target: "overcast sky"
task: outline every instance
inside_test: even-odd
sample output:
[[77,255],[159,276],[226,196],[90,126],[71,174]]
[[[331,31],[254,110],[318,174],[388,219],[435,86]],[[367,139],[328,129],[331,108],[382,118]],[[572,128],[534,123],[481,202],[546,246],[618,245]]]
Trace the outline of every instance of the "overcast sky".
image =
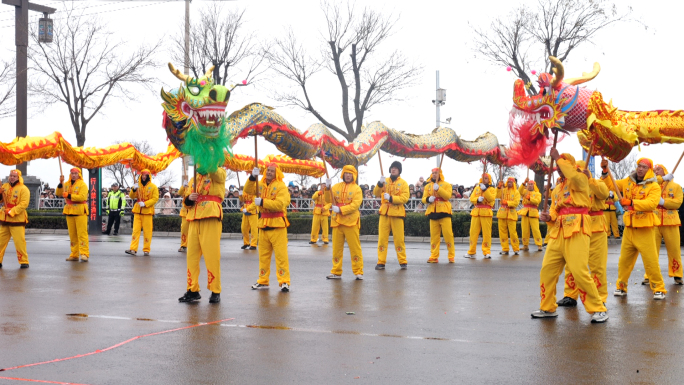
[[[435,126],[435,109],[432,103],[435,93],[435,71],[440,70],[440,87],[447,89],[447,100],[441,111],[442,120],[452,117],[450,126],[465,140],[471,140],[488,131],[496,135],[502,145],[509,142],[507,122],[511,106],[514,77],[502,67],[493,65],[474,54],[472,26],[487,27],[495,16],[504,16],[519,3],[535,8],[536,1],[485,1],[471,2],[437,1],[369,0],[356,3],[398,15],[396,34],[386,43],[386,50],[399,49],[412,61],[424,68],[420,84],[405,91],[406,101],[375,107],[365,121],[377,120],[392,128],[415,134],[429,133]],[[595,37],[595,45],[586,45],[574,51],[564,64],[567,77],[574,77],[591,70],[593,62],[600,62],[602,69],[600,75],[585,86],[601,91],[605,100],[624,110],[682,109],[684,105],[681,88],[683,84],[678,68],[682,57],[681,49],[683,1],[652,0],[648,1],[619,1],[633,6],[633,17],[649,26],[648,31],[638,22],[618,24],[605,30]],[[161,66],[151,75],[161,79],[153,93],[138,87],[139,100],[133,103],[114,100],[88,125],[86,146],[104,147],[116,140],[147,140],[160,152],[167,148],[166,134],[161,127],[162,110],[159,89],[177,87],[178,81],[164,65],[170,60],[170,44],[155,57]],[[184,1],[78,1],[87,17],[98,17],[114,34],[112,39],[127,41],[127,50],[162,38],[165,43],[182,28]],[[320,32],[325,26],[318,0],[281,1],[254,0],[224,2],[224,7],[245,9],[247,21],[245,28],[254,31],[260,40],[267,41],[291,26],[314,54],[323,42]],[[276,107],[277,112],[303,132],[318,120],[298,109],[281,107],[271,98],[269,89],[290,86],[269,75],[271,82],[264,81],[251,87],[242,87],[233,92],[227,109],[229,113],[253,102],[259,102]],[[65,105],[55,105],[30,117],[28,127],[29,136],[44,136],[58,130],[74,145],[76,141]],[[341,125],[339,88],[329,73],[322,72],[311,80],[315,85],[312,91],[317,108],[334,123]],[[0,4],[0,54],[4,60],[14,55],[14,10],[9,6]],[[445,177],[449,183],[472,185],[478,178],[475,164],[459,163],[447,158],[443,166]],[[672,169],[683,146],[668,145],[641,146],[642,154]],[[57,160],[37,160],[30,163],[29,173],[53,185],[57,183],[59,171]],[[428,175],[435,160],[407,159],[403,164],[403,176],[410,184]],[[380,174],[376,156],[365,166],[361,166],[361,183],[375,184]],[[15,136],[15,117],[0,119],[0,141],[9,143]],[[580,147],[575,136],[560,142],[559,149],[579,157]],[[234,148],[235,153],[254,155],[253,140],[240,140]],[[259,138],[259,154],[277,153],[276,148]],[[208,5],[208,1],[194,0],[191,6],[193,20],[199,8]],[[63,9],[62,2],[36,0],[37,3]],[[181,165],[178,160],[172,167],[180,184]],[[240,82],[245,75],[236,71],[229,76],[235,82]],[[383,153],[383,164],[387,167],[394,159]],[[0,166],[0,175],[6,175],[11,167]],[[525,169],[518,173],[524,178]],[[60,11],[52,17],[59,19]]]

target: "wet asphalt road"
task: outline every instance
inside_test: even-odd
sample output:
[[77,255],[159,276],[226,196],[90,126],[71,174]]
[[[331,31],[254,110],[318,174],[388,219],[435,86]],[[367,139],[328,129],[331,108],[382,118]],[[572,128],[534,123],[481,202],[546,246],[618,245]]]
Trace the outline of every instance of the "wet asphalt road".
[[[5,368],[65,358],[105,349],[138,336],[221,320],[226,321],[143,337],[106,351],[78,358],[0,372],[0,377],[92,384],[142,383],[146,384],[339,383],[615,383],[638,382],[662,384],[680,382],[684,371],[681,355],[684,338],[682,288],[667,277],[667,300],[654,301],[648,288],[640,285],[643,263],[637,262],[628,298],[608,297],[609,322],[593,326],[583,307],[560,309],[556,320],[531,320],[529,314],[539,306],[538,281],[542,253],[524,253],[520,256],[498,257],[499,245],[494,245],[493,260],[464,260],[465,245],[457,245],[456,264],[447,264],[445,248],[439,265],[427,264],[428,244],[407,244],[409,270],[400,271],[391,247],[386,271],[375,271],[376,244],[364,243],[365,281],[354,281],[347,253],[342,281],[326,281],[331,265],[330,246],[310,246],[304,241],[290,241],[291,293],[278,291],[273,269],[271,290],[251,291],[258,269],[256,251],[241,251],[241,240],[222,240],[222,302],[217,306],[208,304],[209,292],[202,283],[202,302],[182,305],[176,300],[185,292],[185,256],[176,251],[180,242],[172,238],[153,238],[151,257],[124,255],[130,238],[91,236],[91,262],[83,263],[65,262],[69,247],[66,235],[29,235],[28,240],[31,268],[19,271],[12,242],[8,248],[0,275],[0,368]],[[618,246],[611,246],[608,265],[609,289],[611,293],[617,276]],[[665,251],[661,249],[661,267],[667,275]],[[206,282],[206,271],[202,263],[201,282]],[[15,380],[0,379],[0,383],[23,383]]]

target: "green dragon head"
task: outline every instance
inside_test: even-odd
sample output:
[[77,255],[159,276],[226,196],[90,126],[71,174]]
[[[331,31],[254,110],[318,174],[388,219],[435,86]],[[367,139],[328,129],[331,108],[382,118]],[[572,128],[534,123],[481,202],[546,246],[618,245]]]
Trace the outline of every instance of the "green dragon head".
[[214,84],[213,73],[213,66],[201,77],[197,79],[183,74],[169,62],[170,72],[183,82],[179,88],[167,92],[161,89],[161,96],[163,100],[164,116],[163,126],[169,139],[175,147],[185,154],[193,156],[200,172],[212,172],[224,163],[225,157],[224,150],[231,151],[230,138],[226,130],[226,107],[231,93],[225,86]]

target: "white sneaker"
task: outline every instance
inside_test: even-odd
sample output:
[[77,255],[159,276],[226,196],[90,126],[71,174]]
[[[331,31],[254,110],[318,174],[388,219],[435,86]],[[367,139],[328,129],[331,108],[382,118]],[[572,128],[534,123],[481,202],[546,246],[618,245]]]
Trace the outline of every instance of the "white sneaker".
[[464,256],[464,258],[472,259],[476,259],[476,255],[474,253],[473,255],[469,254],[466,253]]
[[341,279],[341,275],[331,274],[325,277],[328,279]]
[[358,274],[360,275],[356,275],[356,280],[362,280],[364,279],[362,274]]
[[591,323],[603,323],[607,321],[609,317],[608,318],[607,312],[594,312],[592,316]]
[[557,313],[555,312],[551,312],[540,310],[538,310],[531,313],[531,317],[534,318],[553,318],[557,317]]
[[254,290],[264,289],[268,289],[269,287],[268,285],[264,285],[259,283],[256,283],[250,287]]
[[619,289],[616,289],[614,292],[614,296],[618,296],[622,297],[627,296],[627,292],[623,290]]
[[285,283],[284,282],[281,286],[281,292],[285,292],[286,293],[290,291],[290,287],[289,284]]
[[487,254],[488,255],[484,255],[484,259],[491,259],[491,255]]
[[662,300],[666,298],[665,293],[661,292],[655,292],[653,298],[655,300]]

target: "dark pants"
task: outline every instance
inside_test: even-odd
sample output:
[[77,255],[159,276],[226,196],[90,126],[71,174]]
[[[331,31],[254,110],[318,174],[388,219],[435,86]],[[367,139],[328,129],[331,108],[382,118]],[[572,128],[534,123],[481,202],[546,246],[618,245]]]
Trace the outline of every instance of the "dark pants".
[[109,235],[113,224],[114,224],[114,234],[118,234],[120,223],[121,216],[119,211],[110,210],[107,227],[107,229],[104,233],[108,235]]

